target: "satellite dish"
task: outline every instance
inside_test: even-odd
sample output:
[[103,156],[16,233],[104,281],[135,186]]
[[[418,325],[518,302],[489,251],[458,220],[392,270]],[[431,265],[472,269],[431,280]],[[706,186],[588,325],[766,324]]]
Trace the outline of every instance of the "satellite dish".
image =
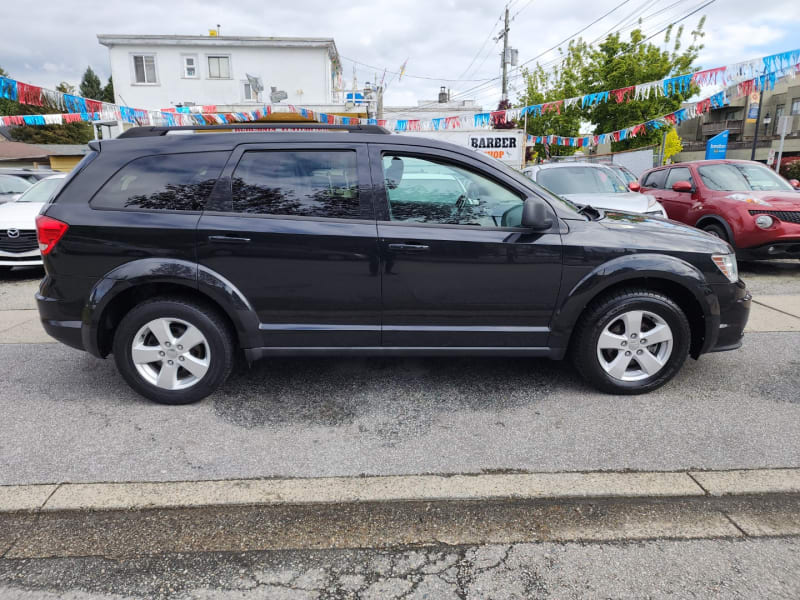
[[282,90],[277,90],[277,87],[271,85],[270,99],[271,103],[278,103],[282,100],[286,100],[288,98],[288,94]]
[[246,77],[252,90],[257,93],[263,91],[264,87],[261,78],[253,76],[246,72]]

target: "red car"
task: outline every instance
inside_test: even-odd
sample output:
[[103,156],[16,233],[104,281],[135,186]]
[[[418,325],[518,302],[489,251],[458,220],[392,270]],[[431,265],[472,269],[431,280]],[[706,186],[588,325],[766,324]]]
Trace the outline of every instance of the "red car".
[[641,192],[655,196],[666,210],[669,218],[697,227],[725,240],[733,246],[740,257],[745,259],[800,258],[800,184],[797,180],[787,181],[757,161],[727,160],[694,161],[650,169],[641,175]]

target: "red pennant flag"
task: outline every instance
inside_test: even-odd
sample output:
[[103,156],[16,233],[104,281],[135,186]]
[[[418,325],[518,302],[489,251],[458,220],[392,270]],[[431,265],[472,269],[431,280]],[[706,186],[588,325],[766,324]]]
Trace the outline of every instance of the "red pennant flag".
[[615,98],[617,103],[630,102],[630,99],[629,95],[635,90],[635,86],[630,86],[628,87],[622,88],[611,91],[611,96]]

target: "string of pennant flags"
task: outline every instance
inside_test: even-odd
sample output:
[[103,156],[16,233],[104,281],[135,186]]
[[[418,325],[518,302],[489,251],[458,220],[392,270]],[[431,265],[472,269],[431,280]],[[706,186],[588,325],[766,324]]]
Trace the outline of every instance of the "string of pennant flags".
[[[510,109],[420,120],[414,119],[368,119],[330,114],[292,105],[265,105],[252,111],[236,112],[218,112],[216,105],[191,106],[156,110],[133,108],[81,97],[35,86],[6,77],[0,77],[0,97],[33,106],[52,106],[63,112],[50,114],[0,116],[0,125],[35,125],[58,124],[80,121],[122,121],[139,126],[169,126],[223,124],[256,121],[276,112],[297,112],[304,118],[323,123],[342,125],[368,124],[381,126],[399,133],[410,131],[434,131],[464,128],[487,128],[526,118],[535,118],[550,113],[558,113],[576,106],[585,109],[609,102],[624,103],[660,96],[667,97],[687,92],[692,85],[705,86],[711,85],[736,86],[736,97],[764,89],[773,89],[777,78],[787,76],[794,77],[800,68],[800,48],[742,62],[612,90]],[[726,103],[725,91],[719,93],[667,115],[614,132],[578,137],[548,136],[529,136],[529,141],[578,147],[633,137],[646,130],[680,122]]]

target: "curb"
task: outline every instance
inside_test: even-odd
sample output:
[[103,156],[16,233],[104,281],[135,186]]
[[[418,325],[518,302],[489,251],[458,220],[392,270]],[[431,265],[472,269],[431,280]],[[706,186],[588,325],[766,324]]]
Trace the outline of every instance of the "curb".
[[368,502],[433,502],[503,500],[549,500],[619,498],[680,498],[712,496],[780,494],[800,494],[800,468],[719,471],[655,472],[584,472],[517,474],[431,475],[308,478],[304,479],[223,480],[172,482],[84,483],[46,484],[0,486],[0,513],[27,512],[134,510],[236,506],[317,505]]
[[766,469],[741,471],[631,472],[387,476],[146,483],[103,483],[0,486],[0,557],[7,559],[78,556],[122,557],[171,552],[243,551],[339,548],[376,548],[411,545],[448,545],[550,541],[610,541],[663,539],[739,538],[753,536],[800,535],[800,469]]

